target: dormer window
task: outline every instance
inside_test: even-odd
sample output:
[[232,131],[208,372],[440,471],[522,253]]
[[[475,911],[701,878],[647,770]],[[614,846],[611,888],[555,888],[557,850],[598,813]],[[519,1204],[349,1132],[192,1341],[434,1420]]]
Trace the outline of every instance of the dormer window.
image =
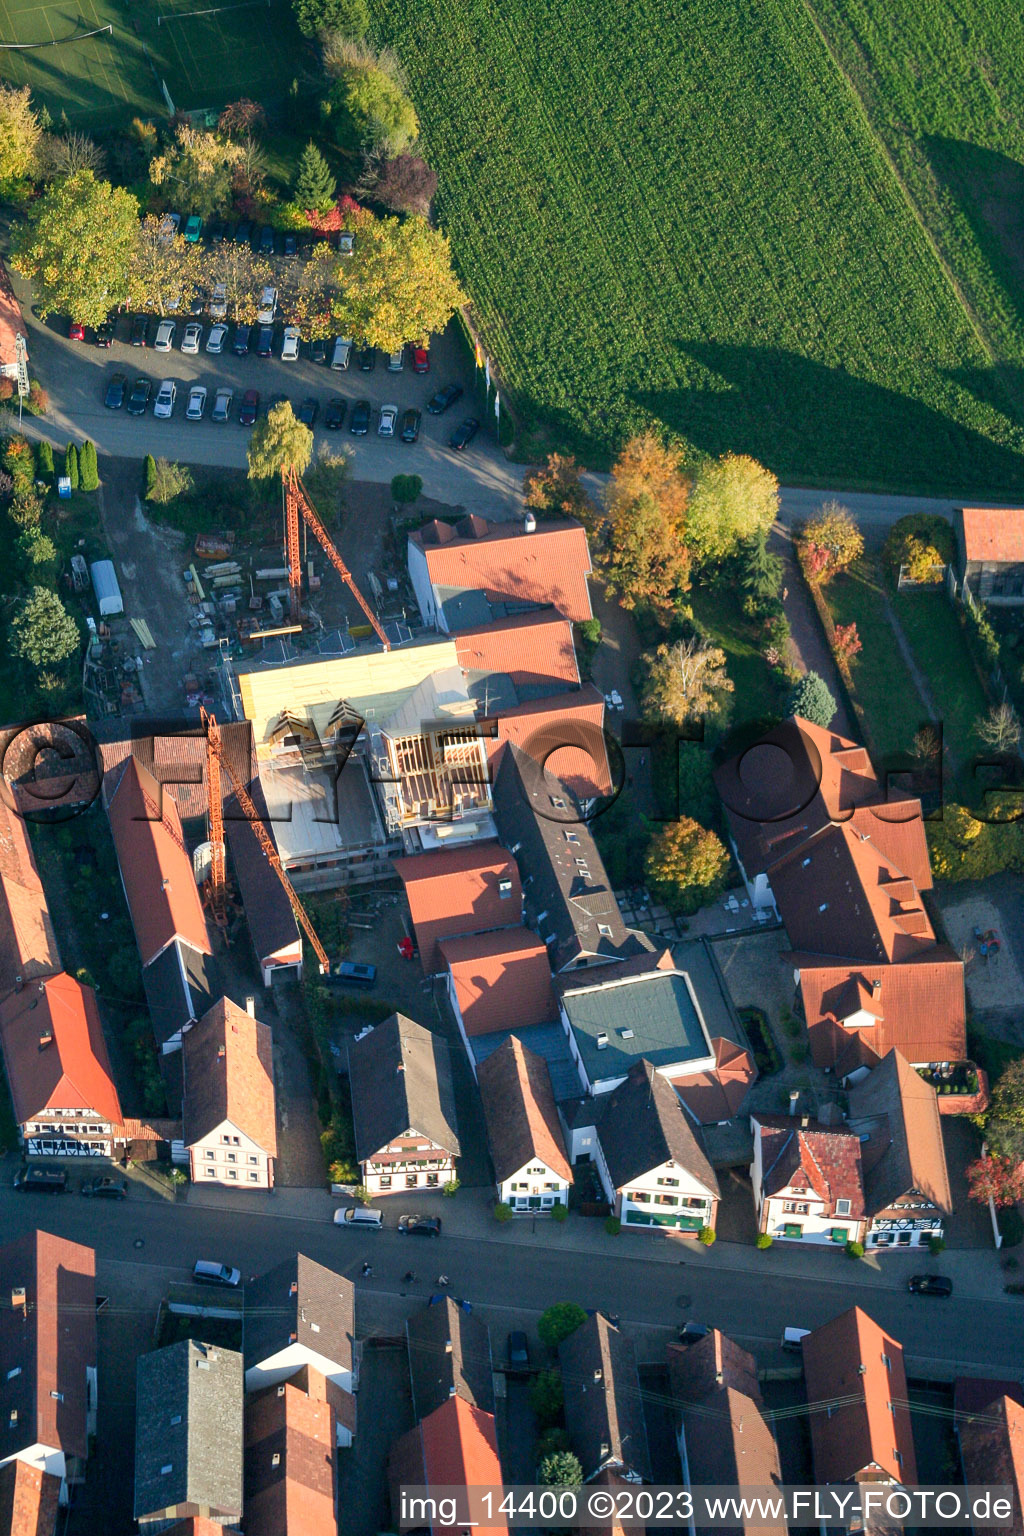
[[836,1202],[836,1214],[839,1216],[849,1216],[851,1209],[851,1201],[847,1198],[839,1198]]

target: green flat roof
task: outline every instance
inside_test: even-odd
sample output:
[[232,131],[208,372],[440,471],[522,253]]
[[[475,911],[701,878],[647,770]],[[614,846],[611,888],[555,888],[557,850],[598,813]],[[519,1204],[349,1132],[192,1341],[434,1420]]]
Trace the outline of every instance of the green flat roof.
[[[645,1058],[658,1068],[678,1062],[703,1061],[712,1055],[710,1044],[683,972],[663,972],[602,986],[598,968],[587,991],[563,993],[562,1002],[590,1081],[625,1076],[636,1061]],[[597,1039],[602,1032],[608,1036],[607,1046],[599,1049]]]

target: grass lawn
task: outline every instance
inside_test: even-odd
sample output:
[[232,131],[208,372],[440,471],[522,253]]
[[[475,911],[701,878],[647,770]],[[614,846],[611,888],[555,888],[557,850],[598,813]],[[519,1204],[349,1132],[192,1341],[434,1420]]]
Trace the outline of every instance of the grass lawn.
[[781,714],[782,699],[773,672],[761,653],[761,645],[752,623],[743,615],[737,595],[728,589],[701,587],[687,595],[696,619],[712,641],[726,652],[728,674],[734,685],[732,724],[736,726],[768,716]]
[[863,647],[850,664],[857,699],[866,715],[873,746],[879,757],[909,751],[916,728],[926,719],[927,711],[897,646],[885,611],[883,578],[872,560],[860,560],[849,573],[836,578],[824,588],[824,595],[836,624],[856,623]]
[[974,734],[975,721],[989,709],[989,702],[979,679],[957,618],[944,591],[906,592],[893,598],[896,612],[920,668],[926,675],[943,724],[944,737],[954,755],[963,760],[981,746]]
[[269,104],[283,101],[309,64],[309,50],[296,25],[289,0],[234,0],[217,8],[197,0],[142,0],[137,10],[141,32],[178,110],[216,109],[243,96]]
[[[407,70],[423,129],[423,150],[440,175],[438,209],[484,336],[534,447],[561,444],[600,466],[625,434],[653,420],[681,434],[699,450],[750,452],[790,483],[1024,493],[1024,415],[1015,384],[994,364],[856,98],[830,56],[808,0],[461,0],[378,0],[373,9],[375,38],[395,46]],[[966,0],[976,19],[971,66],[988,81],[992,119],[1007,111],[1024,124],[1024,38],[1019,19],[989,0]],[[960,13],[951,0],[932,0],[922,8],[949,29]],[[917,73],[935,98],[949,86],[930,79],[930,55],[922,42]],[[1002,30],[996,83],[984,67],[991,35]]]
[[59,129],[65,115],[71,129],[89,131],[139,116],[165,115],[166,111],[158,85],[135,30],[128,6],[113,0],[45,0],[41,3],[0,0],[0,34],[5,42],[36,43],[71,37],[110,24],[113,33],[50,47],[3,53],[3,79],[9,86],[29,85],[35,104],[45,104]]

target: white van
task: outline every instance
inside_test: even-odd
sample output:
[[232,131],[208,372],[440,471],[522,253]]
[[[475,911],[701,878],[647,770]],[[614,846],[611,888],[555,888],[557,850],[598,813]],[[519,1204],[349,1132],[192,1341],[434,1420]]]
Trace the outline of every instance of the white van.
[[802,1351],[802,1340],[808,1336],[811,1330],[794,1327],[786,1327],[782,1335],[781,1348],[786,1351],[795,1352]]
[[383,1217],[380,1211],[364,1207],[355,1207],[342,1210],[336,1210],[334,1214],[334,1224],[342,1224],[379,1230],[383,1224]]
[[350,363],[353,346],[352,338],[338,336],[335,340],[330,364],[331,370],[342,371],[347,371]]

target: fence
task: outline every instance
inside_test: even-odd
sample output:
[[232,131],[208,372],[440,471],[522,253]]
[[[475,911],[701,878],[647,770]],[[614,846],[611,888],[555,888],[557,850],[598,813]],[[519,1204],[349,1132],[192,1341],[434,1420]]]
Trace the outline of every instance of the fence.
[[[965,628],[973,652],[977,643],[977,629],[983,625],[990,628],[988,618],[983,607],[974,596],[965,578],[961,581],[957,579],[951,563],[946,569],[946,590],[952,604],[959,602],[973,621],[974,631],[969,623]],[[1016,711],[1010,701],[1010,690],[1001,666],[988,657],[980,658],[974,656],[987,683],[990,694],[998,704],[1009,705],[1016,715]]]
[[924,587],[941,585],[950,567],[940,564],[928,567],[930,575],[923,578],[913,578],[906,574],[907,568],[904,564],[900,564],[897,587],[899,591]]

